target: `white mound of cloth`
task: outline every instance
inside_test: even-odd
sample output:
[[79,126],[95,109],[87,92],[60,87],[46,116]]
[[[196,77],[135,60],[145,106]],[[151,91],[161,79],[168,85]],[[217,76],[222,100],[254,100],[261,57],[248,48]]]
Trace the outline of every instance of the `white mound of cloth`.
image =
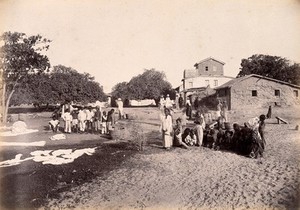
[[0,135],[3,136],[15,136],[19,135],[32,133],[34,132],[38,132],[38,130],[34,129],[27,129],[27,126],[25,122],[21,121],[18,121],[14,123],[9,129],[10,129],[9,131],[1,132]]

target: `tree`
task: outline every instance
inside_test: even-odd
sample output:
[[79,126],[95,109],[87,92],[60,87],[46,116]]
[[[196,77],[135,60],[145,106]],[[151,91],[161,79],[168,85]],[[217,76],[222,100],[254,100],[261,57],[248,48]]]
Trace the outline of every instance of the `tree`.
[[239,77],[251,74],[256,74],[280,80],[294,84],[299,85],[300,85],[300,64],[296,63],[293,63],[285,58],[279,57],[280,56],[276,56],[264,55],[260,54],[258,55],[253,55],[250,57],[246,59],[242,59],[241,64],[241,69],[237,77]]
[[130,98],[130,94],[129,87],[127,82],[123,82],[116,84],[112,89],[112,97],[115,98],[122,98],[124,100]]
[[[16,105],[23,103],[45,104],[58,103],[63,103],[66,101],[72,101],[81,103],[94,102],[98,100],[106,100],[106,97],[100,84],[94,81],[94,77],[87,73],[80,74],[74,69],[70,67],[66,67],[62,65],[57,65],[59,66],[54,66],[52,71],[48,73],[44,73],[38,74],[28,75],[23,81],[16,89],[14,96],[12,97],[11,104]],[[23,94],[25,93],[28,97],[23,97],[19,94]]]
[[171,94],[175,91],[172,91],[171,85],[166,79],[164,72],[158,71],[154,69],[147,70],[147,68],[143,73],[139,75],[132,78],[128,83],[126,82],[119,83],[113,87],[112,96],[114,98],[122,98],[123,100],[128,99],[135,99],[139,100],[146,99],[153,99],[158,100],[161,95]]
[[2,112],[3,116],[2,120],[6,123],[7,117],[8,107],[12,96],[16,88],[28,74],[40,73],[48,70],[50,66],[49,60],[47,56],[41,53],[45,52],[49,47],[50,40],[44,38],[40,35],[30,36],[28,37],[25,33],[11,32],[6,32],[1,35],[0,40],[3,44],[0,48],[0,71],[2,90]]
[[52,90],[55,94],[54,98],[56,102],[62,103],[66,100],[70,100],[83,103],[92,102],[99,100],[101,101],[106,100],[106,96],[103,91],[103,89],[100,84],[93,80],[95,78],[88,73],[82,73],[84,74],[79,73],[74,69],[70,67],[66,67],[62,65],[58,65],[53,67],[53,72],[51,72],[51,76]]
[[132,97],[136,99],[156,99],[160,97],[163,94],[171,90],[172,89],[171,85],[166,79],[164,72],[156,71],[158,70],[152,69],[148,70],[146,69],[142,74],[132,78],[129,83],[129,87],[132,93],[133,93]]

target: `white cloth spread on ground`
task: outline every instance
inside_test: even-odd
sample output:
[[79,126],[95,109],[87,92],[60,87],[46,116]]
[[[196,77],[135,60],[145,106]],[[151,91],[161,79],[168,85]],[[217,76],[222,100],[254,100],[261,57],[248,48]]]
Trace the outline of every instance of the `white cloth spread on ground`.
[[2,147],[3,146],[45,146],[46,142],[47,141],[38,141],[34,142],[2,142],[0,143]]
[[38,132],[38,130],[34,129],[25,129],[27,130],[21,133],[14,133],[11,131],[2,132],[1,131],[0,136],[8,136],[6,137],[11,136],[16,136],[26,134],[35,133],[33,132]]
[[50,137],[50,140],[54,141],[57,140],[62,140],[66,139],[66,136],[63,134],[57,134],[55,135]]
[[17,154],[15,158],[13,159],[0,162],[0,167],[5,167],[12,166],[20,164],[20,163],[28,160],[32,160],[36,162],[40,162],[43,164],[47,164],[58,165],[70,163],[74,161],[77,158],[85,154],[90,155],[91,155],[96,152],[95,151],[97,147],[93,148],[88,148],[75,150],[69,149],[62,149],[51,151],[53,150],[39,150],[31,152],[30,155],[33,157],[24,158],[26,159],[21,159],[22,154]]
[[6,167],[11,166],[18,165],[22,162],[32,159],[34,158],[32,157],[26,158],[21,160],[20,158],[22,157],[22,154],[17,154],[14,159],[4,161],[0,162],[0,167]]

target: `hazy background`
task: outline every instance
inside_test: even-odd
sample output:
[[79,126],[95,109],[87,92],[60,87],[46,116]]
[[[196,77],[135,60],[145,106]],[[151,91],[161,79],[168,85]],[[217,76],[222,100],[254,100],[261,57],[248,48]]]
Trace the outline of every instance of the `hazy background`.
[[226,75],[235,77],[239,71],[240,63],[242,58],[247,58],[254,54],[265,54],[282,56],[293,61],[300,62],[300,1],[294,0],[270,0],[266,1],[254,0],[249,1],[243,0],[183,0],[91,0],[87,1],[71,0],[25,0],[0,0],[0,32],[9,31],[23,32],[29,35],[41,34],[46,38],[51,39],[50,49],[47,53],[52,66],[60,64],[72,67],[80,72],[90,72],[103,87],[105,92],[110,92],[112,87],[119,82],[128,81],[134,76],[143,72],[143,69],[154,68],[165,72],[174,88],[180,85],[184,69],[191,69],[196,62],[211,56],[226,63],[224,67]]

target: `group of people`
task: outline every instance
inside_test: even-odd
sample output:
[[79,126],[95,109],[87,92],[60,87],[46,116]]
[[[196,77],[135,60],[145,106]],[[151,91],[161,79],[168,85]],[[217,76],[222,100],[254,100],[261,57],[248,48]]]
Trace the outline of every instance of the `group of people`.
[[59,129],[60,125],[60,119],[62,119],[64,123],[63,128],[64,133],[89,133],[110,134],[111,130],[112,130],[116,120],[114,115],[115,111],[114,109],[109,110],[108,112],[100,110],[102,109],[98,106],[94,107],[88,106],[74,106],[67,104],[63,105],[61,110],[56,110],[52,115],[52,119],[49,123],[49,126],[52,131],[56,133]]
[[263,157],[263,151],[264,153],[266,143],[264,133],[265,127],[265,123],[266,115],[260,115],[259,118],[257,117],[251,119],[242,126],[235,122],[232,127],[230,123],[215,123],[215,125],[210,127],[208,126],[204,131],[203,146],[217,150],[226,150],[234,152],[238,154],[248,156],[254,158]]
[[[93,107],[91,106],[85,106],[73,105],[69,102],[64,103],[61,107],[53,112],[52,116],[52,120],[49,121],[49,126],[52,131],[56,133],[59,129],[60,125],[60,119],[62,119],[64,123],[63,128],[64,133],[89,133],[110,134],[113,129],[116,122],[115,115],[115,110],[111,109],[108,111],[101,111],[101,106],[97,105]],[[125,119],[125,114],[123,110],[123,103],[120,97],[116,101],[117,107],[118,109],[119,119]]]
[[164,115],[161,116],[161,129],[163,141],[163,147],[168,150],[173,146],[181,147],[186,149],[190,146],[201,146],[210,148],[216,150],[228,150],[253,158],[263,157],[263,153],[265,148],[266,142],[264,137],[265,123],[265,119],[270,116],[264,115],[251,119],[242,126],[236,123],[232,125],[228,122],[227,111],[227,104],[223,102],[218,104],[217,111],[217,121],[209,125],[206,124],[202,111],[196,111],[194,119],[194,125],[183,130],[182,119],[178,117],[175,121],[175,125],[173,127],[173,121],[171,112],[169,108],[163,107]]
[[163,109],[165,107],[169,109],[172,109],[173,108],[173,104],[174,104],[172,100],[170,98],[169,94],[167,94],[165,99],[164,96],[161,96],[160,98],[159,105],[160,109]]
[[189,145],[190,146],[201,146],[203,142],[203,132],[205,127],[205,123],[203,115],[199,112],[196,113],[195,122],[193,129],[187,128],[183,131],[182,119],[181,118],[177,118],[175,122],[175,125],[173,127],[173,121],[170,109],[165,107],[163,110],[164,112],[165,113],[161,115],[161,129],[163,140],[163,147],[168,150],[173,146],[175,146],[182,147],[187,149]]

